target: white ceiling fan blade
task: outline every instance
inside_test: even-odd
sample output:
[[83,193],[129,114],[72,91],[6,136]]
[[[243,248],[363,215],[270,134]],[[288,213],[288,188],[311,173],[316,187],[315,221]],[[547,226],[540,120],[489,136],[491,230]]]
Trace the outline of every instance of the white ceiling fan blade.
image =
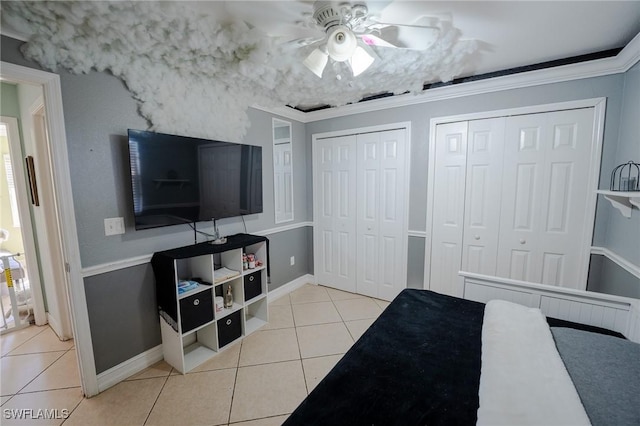
[[374,56],[371,55],[361,46],[358,45],[349,61],[354,77],[356,77],[370,67],[375,60]]
[[437,40],[440,30],[436,24],[438,19],[424,16],[409,24],[381,23],[377,23],[371,27],[379,31],[379,37],[395,47],[409,49],[424,50],[428,48]]
[[362,34],[358,36],[362,41],[364,43],[369,46],[386,47],[394,48],[398,46],[396,46],[381,38],[373,34]]
[[319,36],[324,32],[317,28],[312,28],[301,24],[305,16],[311,16],[313,9],[313,2],[309,1],[299,1],[268,2],[268,8],[266,1],[225,1],[224,5],[228,14],[235,19],[240,19],[259,29],[268,35],[281,38],[283,40],[291,40],[301,38]]
[[318,48],[315,48],[307,57],[303,62],[304,65],[316,75],[321,79],[325,67],[328,61],[328,54],[324,52]]

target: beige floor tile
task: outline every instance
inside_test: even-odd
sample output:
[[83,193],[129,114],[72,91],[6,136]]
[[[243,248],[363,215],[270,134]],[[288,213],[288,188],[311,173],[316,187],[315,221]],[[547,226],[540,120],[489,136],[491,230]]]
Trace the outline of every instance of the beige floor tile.
[[337,322],[341,322],[342,320],[333,303],[334,302],[317,302],[315,303],[309,303],[292,305],[293,315],[296,326],[303,326]]
[[72,413],[64,424],[66,426],[72,426],[76,425],[83,426],[89,425],[94,426],[111,425],[115,426],[126,425],[131,426],[144,424],[165,382],[166,378],[155,378],[143,380],[124,381],[92,398],[82,400],[80,404]]
[[235,422],[262,418],[291,413],[307,395],[301,360],[245,367],[239,367],[231,412],[230,422]]
[[46,330],[49,326],[30,326],[30,327],[11,332],[4,335],[0,336],[0,351],[3,356],[42,332]]
[[341,316],[344,321],[348,321],[372,318],[377,318],[383,310],[379,306],[373,299],[367,298],[362,299],[355,299],[335,301],[334,303]]
[[275,305],[269,304],[269,321],[260,331],[285,328],[290,328],[294,327],[294,323],[292,310],[290,304],[284,305]]
[[172,366],[167,363],[167,362],[163,360],[158,362],[138,373],[129,377],[125,380],[134,380],[154,378],[161,377],[165,377],[169,375],[172,370]]
[[305,359],[302,361],[308,392],[310,393],[317,385],[336,364],[341,359],[343,355],[331,355],[329,356]]
[[[11,425],[60,425],[78,405],[83,399],[83,395],[80,387],[75,388],[61,389],[39,392],[20,394],[13,397],[3,408],[2,426]],[[20,420],[16,419],[7,419],[7,412],[3,410],[34,410],[32,411],[23,411],[22,414],[27,416]],[[53,418],[46,418],[43,412],[38,413],[38,410],[47,410],[47,415]]]
[[326,288],[318,286],[311,284],[307,284],[300,288],[295,290],[289,294],[291,299],[292,304],[306,303],[321,302],[327,302],[331,300],[327,291]]
[[237,368],[238,365],[242,341],[238,341],[230,346],[226,347],[220,352],[209,360],[197,367],[191,370],[189,374],[199,372],[206,371],[219,370],[233,368]]
[[371,325],[375,320],[375,318],[371,318],[367,319],[350,321],[346,321],[345,323],[354,341],[357,341]]
[[292,327],[287,329],[269,330],[256,332],[245,338],[242,342],[242,346],[240,354],[240,366],[254,365],[300,359],[300,355],[296,333]]
[[286,305],[290,305],[291,303],[290,297],[288,293],[276,299],[272,300],[269,297],[269,305],[278,306]]
[[8,353],[10,355],[14,355],[49,352],[60,351],[65,351],[71,349],[74,344],[73,340],[61,341],[51,328],[47,327],[47,328],[15,349]]
[[4,396],[17,393],[64,354],[64,352],[49,352],[42,353],[2,357],[0,361],[1,365],[0,370],[1,374],[0,389],[0,394]]
[[344,300],[355,299],[366,298],[366,296],[361,295],[340,290],[331,288],[325,287],[326,288],[331,299],[335,301],[336,300]]
[[169,377],[145,425],[216,425],[227,424],[228,422],[236,375],[236,369],[212,371]]
[[330,324],[323,324],[296,328],[302,358],[307,358],[345,353],[353,344],[353,340],[344,323],[332,323]]
[[380,306],[382,310],[386,309],[386,307],[388,307],[390,303],[391,302],[383,300],[377,299],[373,299],[378,306]]
[[81,386],[77,360],[75,350],[70,350],[57,360],[23,389],[20,393],[77,387]]
[[236,426],[281,426],[284,422],[289,417],[287,414],[283,416],[277,416],[254,420],[235,423],[230,424]]

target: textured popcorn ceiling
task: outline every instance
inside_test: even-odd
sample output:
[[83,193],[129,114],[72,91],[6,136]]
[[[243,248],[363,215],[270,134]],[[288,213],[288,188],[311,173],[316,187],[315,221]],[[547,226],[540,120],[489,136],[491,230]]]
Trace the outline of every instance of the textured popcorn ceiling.
[[20,32],[31,35],[23,48],[23,55],[50,70],[64,69],[74,73],[87,73],[93,70],[109,72],[124,81],[140,106],[140,112],[152,125],[154,131],[236,141],[241,140],[250,124],[246,112],[248,107],[256,104],[266,107],[327,104],[335,106],[358,101],[366,96],[383,92],[400,93],[421,91],[425,82],[448,81],[456,76],[478,50],[475,41],[460,41],[460,31],[449,22],[438,20],[439,37],[428,50],[419,51],[379,48],[375,50],[379,58],[366,72],[353,79],[348,71],[338,69],[341,79],[336,79],[336,70],[328,66],[323,79],[319,79],[301,64],[312,47],[295,48],[266,35],[242,22],[220,25],[215,17],[205,15],[178,2],[12,2],[2,1],[2,20]]

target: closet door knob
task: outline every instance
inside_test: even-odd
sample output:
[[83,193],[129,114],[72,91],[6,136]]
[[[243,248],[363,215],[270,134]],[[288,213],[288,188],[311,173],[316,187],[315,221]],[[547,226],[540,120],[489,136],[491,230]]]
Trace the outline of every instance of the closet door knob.
[[480,240],[480,236],[479,235],[475,235],[474,238],[476,240]]
[[524,239],[520,239],[519,242],[521,244],[525,244],[526,242],[526,240]]

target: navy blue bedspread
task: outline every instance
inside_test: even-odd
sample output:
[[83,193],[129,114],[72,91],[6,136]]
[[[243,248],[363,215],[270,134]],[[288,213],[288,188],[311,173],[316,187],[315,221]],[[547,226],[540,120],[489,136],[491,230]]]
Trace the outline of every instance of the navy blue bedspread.
[[291,415],[284,425],[404,425],[471,425],[476,423],[481,362],[481,332],[485,305],[424,290],[405,289],[399,295]]
[[[481,336],[485,304],[448,296],[425,290],[405,289],[398,296],[291,415],[284,424],[288,426],[297,425],[348,426],[373,425],[476,425],[479,402],[478,394],[481,366]],[[553,327],[567,327],[625,338],[619,333],[596,327],[550,318],[546,320]]]

